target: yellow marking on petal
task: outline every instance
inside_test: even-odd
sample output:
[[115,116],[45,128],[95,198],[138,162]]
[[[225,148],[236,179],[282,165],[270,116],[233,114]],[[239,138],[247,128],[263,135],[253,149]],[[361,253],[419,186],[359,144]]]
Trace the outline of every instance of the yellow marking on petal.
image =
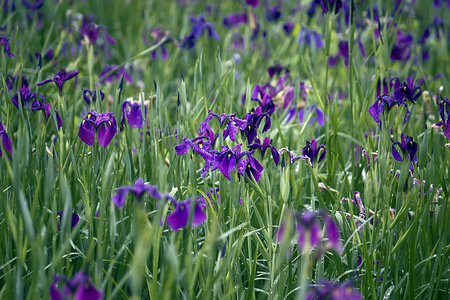
[[199,146],[201,150],[203,147],[203,145],[200,141]]
[[405,85],[404,87],[404,91],[406,91],[407,87]]
[[251,126],[248,126],[249,131],[251,128]]
[[229,159],[231,157],[231,153],[229,153],[228,156]]
[[180,210],[184,210],[185,209],[185,205],[183,204],[181,205],[180,206]]
[[108,123],[111,127],[112,126],[111,121],[108,121]]

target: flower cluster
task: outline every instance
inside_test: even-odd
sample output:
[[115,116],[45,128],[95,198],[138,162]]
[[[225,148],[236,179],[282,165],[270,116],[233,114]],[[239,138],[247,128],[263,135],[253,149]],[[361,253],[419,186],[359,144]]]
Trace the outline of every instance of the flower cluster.
[[98,138],[99,146],[107,147],[117,132],[117,124],[112,112],[108,112],[102,113],[98,113],[92,109],[83,120],[80,126],[79,133],[79,138],[85,143],[89,146],[91,146],[94,144],[96,133],[98,133],[97,138]]
[[[214,112],[210,112],[206,119],[199,126],[199,135],[190,141],[185,136],[179,145],[175,146],[175,150],[178,155],[186,154],[190,148],[204,159],[205,164],[201,172],[202,177],[206,177],[207,172],[211,169],[211,171],[218,169],[229,180],[231,180],[231,172],[235,169],[237,164],[238,177],[247,175],[249,178],[253,178],[258,181],[264,168],[260,163],[253,155],[257,149],[261,149],[261,156],[264,157],[266,149],[270,148],[275,163],[278,164],[279,160],[279,155],[277,149],[272,145],[272,141],[267,136],[262,143],[257,137],[258,134],[257,129],[264,119],[265,120],[264,127],[262,131],[264,133],[271,127],[271,121],[270,116],[273,112],[275,108],[272,98],[258,85],[254,88],[253,98],[261,104],[255,110],[254,108],[241,119],[236,117],[236,113],[227,115],[223,114],[220,116]],[[209,123],[214,117],[218,120],[221,128],[223,128],[223,140],[229,139],[235,143],[239,131],[243,140],[246,136],[249,151],[241,151],[242,143],[237,144],[231,149],[227,146],[222,146],[221,151],[214,150],[215,141],[219,135],[214,133]]]
[[422,93],[421,85],[414,86],[414,81],[412,78],[408,78],[406,82],[401,83],[397,81],[394,86],[395,90],[392,97],[385,93],[377,97],[377,100],[369,107],[368,111],[380,127],[381,125],[381,115],[385,110],[389,111],[394,105],[405,106],[406,112],[403,122],[404,125],[410,118],[410,112],[407,103],[408,99],[410,103],[414,104]]
[[103,298],[103,293],[97,289],[94,285],[91,284],[89,276],[83,272],[79,272],[70,280],[66,277],[62,275],[55,275],[53,282],[50,287],[49,293],[52,300],[72,299],[72,296],[74,300],[99,300]]

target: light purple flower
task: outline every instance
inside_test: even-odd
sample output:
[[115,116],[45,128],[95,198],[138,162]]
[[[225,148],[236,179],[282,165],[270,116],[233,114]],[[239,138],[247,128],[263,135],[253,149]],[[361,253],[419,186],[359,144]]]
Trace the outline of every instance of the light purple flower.
[[133,194],[136,198],[139,202],[144,194],[148,194],[155,199],[162,199],[162,194],[158,190],[156,186],[149,185],[145,184],[143,180],[139,177],[133,185],[129,186],[123,186],[118,189],[116,194],[112,196],[112,200],[116,206],[120,209],[124,206],[126,197],[129,192]]
[[[13,152],[12,142],[4,127],[2,123],[0,121],[0,133],[1,141],[3,146],[6,150],[8,152],[9,156],[12,156]],[[2,155],[1,146],[0,149],[0,158]],[[9,160],[8,154],[7,157]]]

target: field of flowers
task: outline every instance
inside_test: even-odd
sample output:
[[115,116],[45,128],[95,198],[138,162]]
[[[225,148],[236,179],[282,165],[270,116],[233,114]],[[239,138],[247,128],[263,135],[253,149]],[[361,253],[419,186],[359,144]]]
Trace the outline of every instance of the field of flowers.
[[373,299],[450,299],[450,56],[450,0],[230,0],[226,1],[160,0],[0,0],[0,299]]

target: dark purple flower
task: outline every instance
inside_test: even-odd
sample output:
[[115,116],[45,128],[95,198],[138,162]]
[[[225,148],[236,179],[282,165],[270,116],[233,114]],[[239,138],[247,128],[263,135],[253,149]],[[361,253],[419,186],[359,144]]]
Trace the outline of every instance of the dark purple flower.
[[[154,45],[161,43],[162,41],[163,40],[167,38],[169,34],[169,32],[164,31],[162,27],[158,26],[152,30],[151,35],[154,41],[153,44]],[[166,42],[165,42],[161,45],[160,49],[151,52],[151,55],[152,59],[157,59],[158,55],[158,52],[160,52],[160,57],[162,60],[166,60],[168,58],[168,54],[166,46],[165,47]],[[148,42],[147,37],[146,38],[146,34],[144,31],[144,42],[147,46]],[[169,39],[166,40],[169,41]]]
[[[392,138],[391,140],[393,144],[392,147],[392,154],[394,158],[398,161],[403,161],[406,157],[407,152],[408,154],[409,159],[412,163],[416,158],[416,153],[418,148],[418,144],[413,139],[413,138],[402,133],[401,136],[401,142],[395,141]],[[398,152],[395,146],[397,146],[400,148],[402,155]]]
[[12,103],[16,106],[17,109],[19,109],[19,96],[22,106],[23,107],[29,107],[29,104],[34,102],[38,100],[37,99],[38,95],[43,100],[43,96],[34,92],[31,92],[30,90],[27,82],[22,82],[22,86],[23,87],[19,88],[19,92],[14,95],[11,99]]
[[343,299],[350,300],[363,300],[363,298],[352,286],[351,282],[346,282],[342,285],[328,281],[324,281],[312,287],[310,291],[305,298],[308,300],[339,300]]
[[280,19],[282,14],[281,11],[281,7],[278,5],[266,9],[266,19],[270,22],[274,22]]
[[252,100],[257,101],[261,106],[263,113],[267,112],[270,117],[276,109],[276,107],[272,98],[272,96],[267,93],[261,86],[257,85],[256,85],[253,92],[252,96]]
[[[79,217],[77,213],[74,211],[72,211],[71,228],[73,228],[77,225],[79,221]],[[58,211],[57,214],[60,220],[57,222],[57,226],[58,230],[61,230],[61,228],[60,228],[64,214],[64,213],[63,209],[62,211]]]
[[206,22],[203,12],[198,18],[194,17],[191,17],[190,20],[192,23],[192,28],[191,32],[185,37],[183,42],[180,46],[184,49],[189,49],[193,48],[205,30],[208,32],[208,35],[216,40],[220,40],[219,36],[213,29],[214,25],[212,23]]
[[302,26],[299,36],[298,41],[300,43],[305,43],[309,46],[312,46],[312,40],[313,40],[317,49],[322,48],[324,45],[322,40],[318,32],[314,30],[308,30],[306,27]]
[[[125,121],[125,115],[129,125],[134,128],[142,128],[143,124],[143,119],[142,114],[141,105],[139,102],[133,101],[135,102],[129,101],[128,100],[123,102],[122,109],[122,114],[121,125],[122,127]],[[146,126],[148,126],[147,111],[147,106],[144,105],[145,125]]]
[[254,8],[256,8],[259,4],[259,0],[246,0],[246,4],[252,6]]
[[0,45],[4,46],[3,47],[3,50],[6,55],[12,58],[16,57],[10,52],[10,47],[9,40],[11,39],[4,37],[6,36],[1,36],[0,39]]
[[89,40],[91,44],[96,45],[98,39],[100,36],[102,40],[101,42],[101,46],[105,46],[106,43],[113,45],[115,42],[114,38],[111,37],[107,32],[106,26],[99,26],[93,22],[89,22],[89,18],[83,18],[83,23],[81,26],[80,31],[80,35],[83,37],[87,37]]
[[246,153],[246,158],[241,158],[238,163],[237,169],[238,171],[238,175],[245,177],[245,173],[250,178],[254,178],[256,182],[258,182],[261,176],[264,169],[257,159],[255,159],[250,153]]
[[230,14],[228,17],[224,18],[223,23],[225,27],[229,29],[229,28],[234,27],[238,27],[240,23],[242,23],[246,24],[248,20],[247,19],[247,14],[245,13],[233,13],[235,14]]
[[[89,89],[82,89],[83,93],[83,97],[85,101],[86,101],[89,106],[91,102],[96,102],[97,98],[97,91],[92,91]],[[101,97],[100,97],[103,102],[105,95],[103,92],[104,91],[99,90],[100,94]]]
[[381,80],[379,79],[378,78],[376,90],[376,95],[377,97],[383,94],[388,94],[390,90],[390,92],[399,88],[401,83],[398,77],[385,77],[383,80],[383,84],[381,84]]
[[308,242],[309,247],[316,247],[320,242],[322,237],[320,224],[317,217],[317,214],[312,212],[308,210],[304,210],[302,214],[297,216],[297,223],[296,228],[298,235],[298,247],[303,250],[305,249],[306,237],[306,233],[308,232],[309,239]]
[[[40,102],[36,100],[35,100],[32,105],[32,110],[35,111],[41,110],[45,112],[45,115],[47,122],[50,115],[51,108],[51,104],[49,103],[46,104],[44,101]],[[63,124],[60,116],[56,109],[53,109],[54,112],[56,117],[57,122],[58,130],[62,127]]]
[[339,230],[337,224],[327,215],[325,211],[320,211],[319,214],[323,218],[325,225],[325,230],[327,234],[329,246],[326,248],[331,248],[337,250],[335,251],[341,252],[342,248],[341,242],[339,236]]
[[400,105],[401,105],[407,100],[411,101],[413,105],[415,102],[422,93],[421,84],[417,86],[414,86],[414,81],[412,78],[408,78],[407,81],[402,83],[399,88],[394,91],[394,98],[396,102]]
[[[176,231],[184,228],[188,225],[189,215],[191,209],[191,205],[193,202],[190,198],[185,201],[181,201],[174,203],[175,207],[174,211],[167,216],[167,223],[170,229]],[[194,201],[194,214],[192,220],[192,227],[196,227],[203,223],[207,218],[206,214],[197,202],[198,201]]]
[[[330,66],[335,66],[339,57],[343,58],[344,60],[345,66],[348,67],[349,63],[349,50],[348,41],[346,40],[342,40],[339,42],[338,49],[338,53],[334,56],[330,56],[328,61]],[[361,42],[358,37],[355,41],[356,41],[359,46],[360,51],[363,57],[367,56],[366,55],[363,44]]]
[[64,82],[69,80],[73,78],[79,74],[79,71],[76,71],[66,72],[65,69],[61,69],[53,78],[47,79],[36,84],[38,85],[36,86],[40,86],[50,82],[54,82],[58,87],[60,92],[60,95],[62,95],[62,90]]
[[388,112],[389,111],[395,103],[394,99],[390,98],[387,94],[382,94],[384,95],[379,96],[372,106],[369,107],[368,111],[379,126],[381,126],[381,121],[380,117],[386,108]]
[[264,156],[265,152],[267,148],[270,148],[272,154],[272,158],[273,158],[276,165],[278,165],[280,159],[278,150],[274,147],[272,145],[272,140],[267,137],[266,137],[263,142],[262,144],[261,144],[259,139],[256,139],[255,142],[250,145],[248,145],[248,148],[252,149],[256,149],[260,148],[261,149],[262,159]]
[[402,61],[404,62],[410,59],[413,42],[413,38],[410,34],[406,35],[400,30],[398,30],[397,33],[396,37],[395,42],[392,49],[390,59],[396,61]]
[[[13,152],[12,142],[4,127],[2,123],[0,121],[0,136],[3,147],[5,148],[9,155],[10,156],[12,156]],[[2,151],[0,146],[0,158],[2,155]],[[8,154],[7,157],[9,160]]]
[[283,25],[283,29],[287,36],[290,36],[292,34],[294,27],[294,23],[290,22],[288,22]]
[[129,186],[123,186],[118,189],[116,194],[112,196],[112,200],[116,206],[120,209],[124,206],[126,195],[130,192],[136,197],[137,201],[141,201],[140,200],[145,193],[149,194],[152,198],[157,199],[162,199],[162,194],[158,190],[156,186],[148,185],[144,183],[143,179],[139,178],[133,185]]
[[115,81],[118,82],[121,80],[122,76],[126,82],[131,83],[132,81],[132,76],[123,68],[125,67],[118,67],[115,65],[106,65],[99,75],[99,80],[100,84],[105,84],[103,83],[107,82],[111,83]]
[[50,287],[49,292],[51,300],[61,300],[68,299],[81,300],[99,300],[103,298],[102,292],[98,290],[95,286],[91,284],[89,276],[83,272],[79,272],[70,280],[64,276],[60,275],[55,275],[54,280]]
[[[326,143],[319,145],[321,146],[317,147],[316,140],[312,138],[311,142],[307,141],[306,142],[306,146],[303,148],[302,153],[305,156],[309,157],[312,165],[315,161],[319,162],[324,159],[326,153],[325,144]],[[323,149],[320,156],[319,158],[320,149]]]
[[229,180],[231,180],[231,172],[235,169],[236,165],[236,161],[238,160],[240,154],[240,150],[241,144],[235,145],[232,150],[227,147],[229,146],[223,146],[221,151],[215,158],[214,156],[214,161],[212,165],[212,171],[219,169],[222,174]]
[[80,139],[85,143],[90,146],[92,146],[95,140],[96,131],[98,134],[98,138],[99,146],[107,147],[116,133],[117,133],[117,124],[112,112],[108,112],[99,114],[93,110],[89,112],[80,125],[79,134]]
[[[277,64],[269,67],[268,70],[268,74],[272,79],[275,75],[279,75],[282,71],[286,71],[284,72],[289,73],[289,69],[286,67],[281,65],[280,62],[277,62]],[[256,90],[256,87],[255,88]]]
[[[449,98],[444,96],[444,97],[441,96],[442,101],[439,105],[439,112],[441,117],[441,121],[433,126],[434,127],[440,128],[443,130],[444,134],[447,138],[448,139],[450,139],[450,102]],[[447,114],[447,119],[446,117]]]
[[224,140],[228,137],[233,141],[235,141],[236,135],[240,128],[240,130],[244,130],[246,127],[246,121],[236,118],[236,113],[226,116],[226,117],[228,121],[225,128],[223,132],[223,136]]
[[184,137],[182,142],[178,145],[174,147],[177,155],[182,155],[187,153],[190,148],[197,153],[204,159],[205,163],[204,167],[202,168],[201,175],[202,177],[206,177],[208,170],[212,167],[215,160],[213,152],[211,150],[211,144],[207,139],[209,138],[202,136],[190,140]]

